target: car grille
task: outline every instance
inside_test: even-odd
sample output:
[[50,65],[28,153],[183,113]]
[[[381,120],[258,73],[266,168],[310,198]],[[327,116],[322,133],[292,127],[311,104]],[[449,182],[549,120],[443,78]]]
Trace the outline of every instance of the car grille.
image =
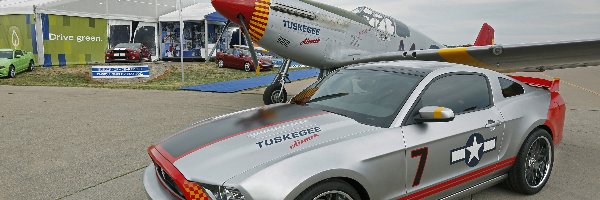
[[113,58],[116,59],[127,59],[127,57],[128,51],[126,50],[113,50]]
[[164,184],[164,186],[168,187],[168,189],[172,191],[176,194],[182,199],[184,199],[183,193],[182,193],[180,189],[170,175],[167,174],[161,167],[156,164],[155,165],[156,171],[159,176],[159,177]]

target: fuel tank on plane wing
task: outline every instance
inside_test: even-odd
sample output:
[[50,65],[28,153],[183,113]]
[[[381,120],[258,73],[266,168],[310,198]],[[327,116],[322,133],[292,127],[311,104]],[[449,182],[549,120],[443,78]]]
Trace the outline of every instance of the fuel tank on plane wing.
[[[244,23],[248,28],[252,40],[259,45],[284,57],[289,58],[303,64],[323,69],[337,68],[342,63],[372,55],[390,52],[423,50],[444,48],[444,46],[410,27],[400,21],[366,7],[360,7],[352,11],[349,11],[311,0],[212,0],[213,5],[223,16],[236,23]],[[243,16],[244,21],[240,20],[239,16]]]
[[219,185],[236,175],[251,169],[264,168],[275,162],[291,157],[305,151],[353,138],[369,133],[379,128],[360,124],[349,118],[335,114],[303,106],[291,104],[279,104],[266,108],[249,110],[210,120],[196,125],[169,138],[157,145],[160,152],[165,157],[189,180],[203,183]]

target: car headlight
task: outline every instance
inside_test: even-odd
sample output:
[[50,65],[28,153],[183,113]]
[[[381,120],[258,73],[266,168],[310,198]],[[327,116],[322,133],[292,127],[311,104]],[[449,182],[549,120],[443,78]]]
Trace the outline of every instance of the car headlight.
[[244,200],[245,198],[243,194],[238,189],[231,187],[221,187],[222,190],[219,195],[221,198],[221,200]]

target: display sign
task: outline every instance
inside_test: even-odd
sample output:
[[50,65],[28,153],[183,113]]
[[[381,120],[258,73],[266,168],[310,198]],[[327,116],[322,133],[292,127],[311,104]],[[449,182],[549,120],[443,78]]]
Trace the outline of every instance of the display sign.
[[16,49],[23,50],[37,54],[37,43],[35,35],[35,24],[33,15],[4,15],[0,17],[0,49]]
[[150,66],[93,66],[91,70],[92,78],[150,78]]
[[41,14],[44,43],[44,66],[50,66],[57,65],[62,66],[74,64],[104,63],[104,56],[108,46],[107,29],[107,19],[101,19],[54,15]]

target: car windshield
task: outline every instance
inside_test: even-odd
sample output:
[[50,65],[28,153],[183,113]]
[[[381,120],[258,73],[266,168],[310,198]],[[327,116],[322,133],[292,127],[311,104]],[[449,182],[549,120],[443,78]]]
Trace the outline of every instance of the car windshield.
[[141,48],[141,44],[139,43],[123,43],[116,45],[115,48],[124,48],[139,49]]
[[5,58],[12,59],[13,57],[13,52],[11,51],[0,51],[0,58]]
[[417,85],[424,78],[421,76],[397,72],[369,69],[344,69],[331,75],[309,87],[292,99],[292,103],[319,109],[351,118],[362,124],[380,127],[389,127],[395,118],[401,107]]

